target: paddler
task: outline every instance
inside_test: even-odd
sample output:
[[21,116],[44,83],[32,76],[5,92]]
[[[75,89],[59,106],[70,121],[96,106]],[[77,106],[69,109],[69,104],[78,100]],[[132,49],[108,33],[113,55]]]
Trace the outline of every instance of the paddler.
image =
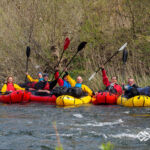
[[82,85],[83,80],[81,76],[78,76],[75,82],[74,78],[73,80],[71,77],[68,73],[67,71],[66,74],[67,76],[66,77],[72,88],[73,87],[77,87],[82,89],[82,91],[83,91],[87,93],[88,93],[89,96],[92,96],[96,94],[87,86],[83,84]]
[[108,91],[112,93],[121,95],[122,93],[122,89],[120,85],[118,84],[117,83],[117,77],[115,76],[111,77],[111,81],[109,81],[108,76],[107,78],[106,72],[103,65],[101,67],[102,73],[103,83],[106,87],[105,91]]
[[138,89],[139,87],[139,86],[135,84],[135,82],[133,78],[128,78],[128,84],[127,85],[123,84],[122,84],[124,92],[124,96],[128,98],[132,97],[136,95],[138,95],[137,87]]
[[57,82],[57,80],[51,81],[49,81],[48,74],[46,73],[44,74],[43,75],[44,80],[40,82],[36,83],[38,84],[35,84],[34,88],[37,90],[39,91],[37,92],[41,92],[45,93],[50,94],[50,91],[56,86]]
[[13,84],[14,80],[12,76],[9,76],[7,79],[7,83],[3,85],[2,89],[1,90],[2,93],[9,92],[13,92],[17,90],[25,90],[25,88],[22,88],[18,85],[14,83]]

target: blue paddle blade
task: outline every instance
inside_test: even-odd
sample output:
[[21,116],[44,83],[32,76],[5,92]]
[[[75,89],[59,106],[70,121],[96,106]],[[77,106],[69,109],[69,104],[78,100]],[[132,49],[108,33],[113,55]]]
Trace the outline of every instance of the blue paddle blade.
[[26,51],[26,56],[29,57],[30,55],[30,48],[31,47],[27,46]]
[[85,42],[81,42],[78,47],[78,51],[80,51],[86,46],[87,42],[83,41]]

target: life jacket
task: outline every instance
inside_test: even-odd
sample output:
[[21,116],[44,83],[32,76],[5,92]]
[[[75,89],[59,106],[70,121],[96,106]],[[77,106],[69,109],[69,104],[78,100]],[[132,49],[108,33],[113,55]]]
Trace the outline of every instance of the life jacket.
[[80,83],[76,83],[75,87],[81,88],[82,86],[82,84]]
[[42,81],[44,81],[44,78],[39,78],[39,82]]
[[13,91],[14,93],[15,89],[13,83],[7,83],[7,90],[5,91]]
[[124,88],[126,90],[131,90],[133,87],[128,84],[129,85],[125,85]]
[[107,86],[106,91],[108,91],[115,94],[120,94],[118,95],[122,94],[122,90],[121,86],[115,83],[114,85],[114,83],[110,83],[110,84],[111,85]]
[[63,87],[71,88],[69,87],[71,87],[70,83],[64,80],[63,79],[64,82]]
[[44,86],[43,90],[49,90],[50,89],[50,85],[49,82],[46,82],[45,87]]

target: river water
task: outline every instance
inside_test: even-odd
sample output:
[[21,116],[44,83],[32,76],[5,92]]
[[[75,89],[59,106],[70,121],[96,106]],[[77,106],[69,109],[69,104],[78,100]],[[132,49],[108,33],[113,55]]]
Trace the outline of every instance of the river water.
[[[54,150],[57,144],[57,140],[55,131],[53,125],[56,121],[57,129],[59,134],[60,140],[63,146],[64,150],[98,150],[100,145],[105,142],[109,141],[114,144],[116,150],[148,150],[150,146],[150,141],[149,137],[150,131],[150,108],[127,108],[119,106],[95,106],[91,104],[79,107],[71,108],[63,108],[50,105],[43,104],[31,103],[32,104],[18,105],[12,105],[0,104],[0,150]],[[143,137],[145,141],[139,140],[137,134],[145,132]],[[149,133],[146,136],[145,133]]]

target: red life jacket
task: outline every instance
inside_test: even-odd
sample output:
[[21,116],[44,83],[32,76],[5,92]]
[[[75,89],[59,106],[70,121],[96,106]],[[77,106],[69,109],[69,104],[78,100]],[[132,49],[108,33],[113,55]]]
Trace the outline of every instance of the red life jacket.
[[13,83],[7,83],[7,90],[5,91],[13,91],[14,93],[15,89]]
[[44,90],[49,90],[50,88],[49,89],[50,85],[48,81],[43,89]]

